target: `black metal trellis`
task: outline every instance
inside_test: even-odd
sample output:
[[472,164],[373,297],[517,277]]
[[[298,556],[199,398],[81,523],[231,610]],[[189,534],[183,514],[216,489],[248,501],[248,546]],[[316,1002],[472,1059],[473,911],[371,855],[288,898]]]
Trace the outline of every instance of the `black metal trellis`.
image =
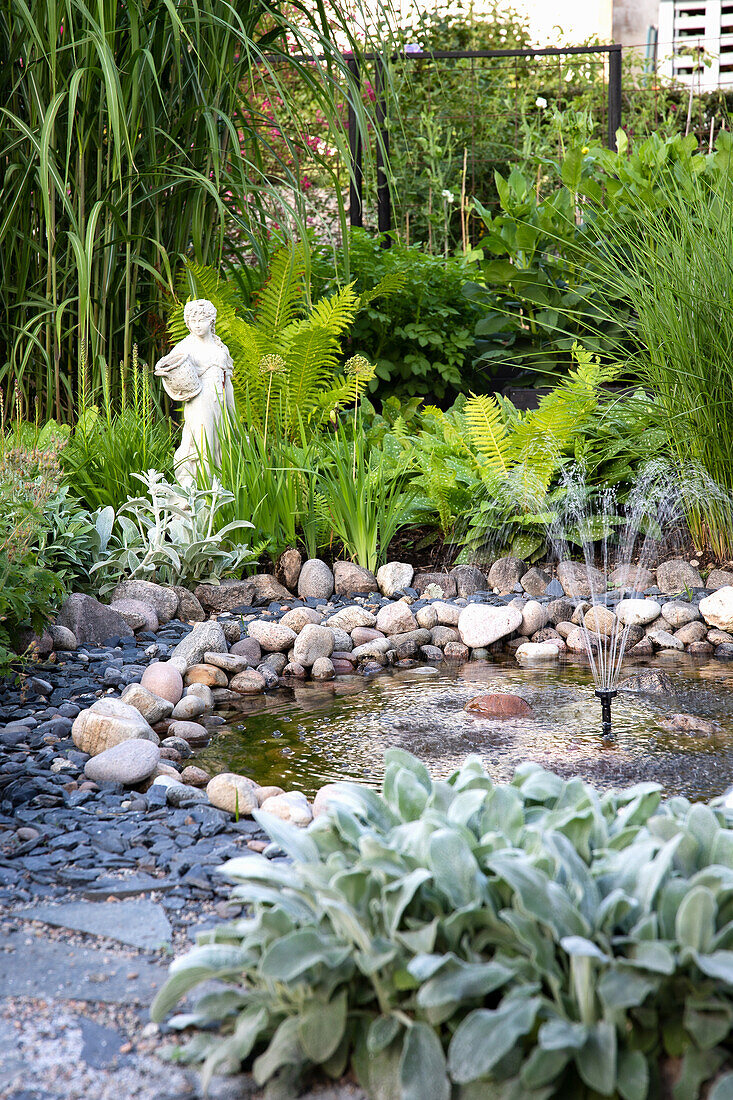
[[[608,55],[607,128],[607,144],[610,149],[616,149],[616,134],[621,125],[622,91],[622,45],[612,45],[533,49],[458,50],[433,51],[409,50],[387,57],[376,53],[367,53],[347,61],[355,85],[354,94],[357,98],[361,91],[361,61],[375,61],[376,126],[379,134],[376,152],[377,182],[377,218],[379,233],[388,234],[392,228],[392,200],[386,166],[389,150],[389,134],[386,124],[386,61],[407,60],[467,60],[501,58],[524,58],[585,55]],[[363,185],[362,140],[351,95],[348,102],[348,128],[351,166],[349,211],[350,225],[359,227],[363,226]],[[384,247],[391,246],[391,237],[387,235],[383,240]]]

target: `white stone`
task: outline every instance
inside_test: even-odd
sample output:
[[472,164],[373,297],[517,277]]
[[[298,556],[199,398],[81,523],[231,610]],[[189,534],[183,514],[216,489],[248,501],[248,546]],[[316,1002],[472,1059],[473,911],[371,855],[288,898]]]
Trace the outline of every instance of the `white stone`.
[[388,652],[392,647],[392,643],[386,638],[377,638],[355,647],[352,651],[351,656],[356,659],[363,657],[379,655]]
[[[411,586],[414,575],[414,569],[412,565],[395,561],[387,563],[378,569],[376,578],[381,594],[390,599],[395,592]],[[363,626],[372,624],[359,624]]]
[[288,792],[281,795],[272,796],[264,800],[261,806],[262,811],[301,827],[307,826],[313,819],[312,809],[305,795],[300,792]]
[[264,652],[286,652],[294,643],[297,636],[294,630],[275,622],[264,620],[256,620],[248,624],[248,635],[258,641]]
[[224,653],[228,651],[228,647],[223,629],[220,623],[214,620],[194,624],[193,628],[178,644],[174,650],[168,663],[179,670],[182,674],[190,667],[201,662],[205,653],[209,651]]
[[306,607],[299,607],[288,611],[279,621],[281,625],[289,628],[297,634],[309,623],[313,623],[320,624],[322,620],[322,615],[320,611],[314,608]]
[[409,606],[401,601],[397,601],[382,606],[377,615],[375,628],[387,635],[391,635],[408,632],[418,628],[417,622]]
[[235,415],[234,395],[231,380],[233,361],[227,348],[215,334],[216,307],[205,298],[187,302],[183,317],[190,334],[155,364],[155,375],[162,378],[164,388],[173,401],[184,401],[182,440],[174,455],[174,464],[177,480],[184,486],[196,486],[199,465],[208,471],[210,461],[216,466],[221,455],[219,438],[222,420],[226,411]]
[[295,638],[293,648],[293,660],[306,668],[311,667],[318,658],[330,657],[334,649],[334,638],[333,633],[328,627],[315,624],[307,624]]
[[434,604],[427,604],[417,610],[416,615],[416,620],[420,628],[431,630],[438,625],[438,615]]
[[207,710],[213,709],[214,705],[214,699],[212,689],[207,685],[199,683],[191,683],[186,689],[186,697],[195,697],[201,699]]
[[109,748],[131,738],[141,738],[152,741],[157,745],[160,739],[137,709],[115,698],[108,697],[99,700],[86,710],[82,711],[74,720],[72,728],[72,737],[75,745],[82,752],[95,756]]
[[[434,609],[437,617],[437,624],[448,626],[456,626],[461,612],[464,609],[458,605],[441,601],[439,601],[427,606]],[[418,618],[418,624],[421,625]],[[433,629],[431,627],[426,629]]]
[[648,632],[647,636],[655,648],[662,649],[670,649],[683,650],[684,648],[682,641],[663,629],[656,629]]
[[724,586],[700,601],[699,609],[705,621],[710,626],[733,634],[733,586]]
[[458,630],[463,643],[472,648],[483,648],[504,637],[508,636],[518,629],[522,622],[522,610],[516,606],[494,607],[473,602],[461,610],[458,622]]
[[673,629],[677,629],[695,621],[700,619],[700,613],[697,604],[693,604],[682,601],[672,600],[662,605],[661,611],[661,615]]
[[662,609],[658,601],[647,599],[626,599],[619,602],[616,609],[616,615],[619,621],[626,626],[646,625],[656,620],[660,615]]
[[521,607],[522,619],[519,631],[523,636],[529,637],[541,629],[547,624],[549,616],[548,615],[547,607],[536,600],[530,600]]
[[333,629],[338,628],[350,634],[354,629],[361,627],[374,628],[376,621],[376,617],[373,613],[358,605],[353,605],[344,608],[328,618],[325,625]]
[[234,773],[220,773],[209,781],[206,788],[206,793],[212,805],[233,814],[237,813],[241,816],[250,815],[258,806],[256,793],[257,783],[245,776]]
[[550,642],[541,642],[537,643],[529,642],[524,642],[516,649],[515,656],[518,661],[527,660],[540,660],[557,659],[559,655],[559,649],[557,645]]

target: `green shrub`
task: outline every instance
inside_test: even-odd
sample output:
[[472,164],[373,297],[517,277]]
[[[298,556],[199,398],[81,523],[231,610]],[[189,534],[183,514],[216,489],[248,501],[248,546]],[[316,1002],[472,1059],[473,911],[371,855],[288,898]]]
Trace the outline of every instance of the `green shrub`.
[[[437,257],[425,252],[418,246],[407,246],[396,240],[389,249],[383,249],[381,238],[353,228],[349,235],[348,278],[354,280],[356,289],[360,292],[377,285],[386,277],[398,277],[402,284],[398,293],[369,303],[356,317],[351,333],[352,342],[374,363],[376,376],[369,388],[381,395],[393,394],[403,398],[418,395],[440,400],[479,385],[480,379],[470,366],[475,355],[474,328],[483,311],[482,305],[462,296],[464,284],[477,277],[476,265],[461,256]],[[313,260],[314,284],[329,293],[347,278],[346,260],[334,270],[333,253],[323,249],[315,253]]]
[[[212,978],[227,984],[172,1021],[177,1028],[205,1027],[177,1057],[205,1062],[204,1075],[252,1061],[257,1083],[270,1082],[269,1097],[293,1096],[304,1073],[314,1067],[338,1077],[351,1064],[370,1097],[400,1100],[537,1100],[609,1097],[633,1100],[667,1096],[662,1079],[667,1059],[679,1059],[674,1097],[694,1099],[733,1057],[733,825],[729,811],[677,797],[662,803],[660,787],[652,782],[602,794],[577,778],[566,781],[534,764],[520,766],[511,784],[495,785],[475,756],[445,781],[432,781],[425,766],[401,750],[388,751],[381,794],[350,784],[341,784],[327,811],[305,832],[259,812],[256,817],[294,862],[277,865],[260,856],[230,860],[224,871],[236,884],[232,898],[251,907],[249,915],[198,937],[198,946],[172,964],[169,980],[154,1002],[152,1016],[161,1021],[190,989]],[[709,1096],[730,1097],[733,1074],[726,1073]]]

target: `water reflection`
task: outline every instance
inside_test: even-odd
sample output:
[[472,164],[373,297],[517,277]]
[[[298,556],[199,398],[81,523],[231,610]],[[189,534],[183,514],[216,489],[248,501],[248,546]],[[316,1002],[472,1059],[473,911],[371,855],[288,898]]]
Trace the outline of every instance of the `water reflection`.
[[[471,752],[480,753],[494,779],[509,779],[518,764],[530,759],[568,776],[577,774],[604,787],[628,784],[642,779],[660,781],[668,793],[706,799],[725,790],[733,779],[733,671],[728,664],[712,661],[700,664],[684,654],[674,654],[663,665],[674,684],[675,696],[641,696],[622,693],[614,704],[614,742],[606,745],[599,735],[600,713],[589,668],[580,661],[520,669],[512,659],[472,663],[450,669],[394,671],[369,680],[356,676],[341,678],[329,684],[302,684],[261,697],[243,699],[198,760],[204,768],[242,772],[264,784],[276,784],[312,795],[323,783],[348,777],[375,786],[380,783],[383,751],[391,745],[401,746],[424,759],[435,776],[447,776]],[[484,691],[508,691],[523,695],[535,710],[535,720],[484,721],[463,713],[466,701]],[[679,711],[717,721],[719,733],[707,738],[665,732],[658,722]]]

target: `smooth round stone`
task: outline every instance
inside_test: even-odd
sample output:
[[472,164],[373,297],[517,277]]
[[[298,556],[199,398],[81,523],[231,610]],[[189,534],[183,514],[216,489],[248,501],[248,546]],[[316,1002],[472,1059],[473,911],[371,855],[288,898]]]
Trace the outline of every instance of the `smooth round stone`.
[[330,598],[334,591],[334,577],[329,565],[320,559],[309,559],[302,566],[298,580],[298,595],[303,598]]
[[285,652],[292,647],[298,636],[294,631],[277,623],[264,620],[256,620],[248,624],[248,630],[249,636],[257,641],[265,652]]
[[161,749],[166,749],[175,752],[182,760],[193,756],[193,751],[189,743],[180,737],[171,736],[166,738],[161,741]]
[[122,701],[136,708],[149,723],[152,727],[164,719],[170,717],[174,706],[169,700],[155,694],[140,683],[134,683],[127,686],[120,697]]
[[408,604],[399,601],[390,603],[381,607],[377,615],[376,628],[386,635],[390,635],[409,632],[418,629],[418,624]]
[[328,627],[310,623],[305,625],[295,639],[293,647],[293,660],[305,667],[311,667],[320,658],[329,658],[334,649],[334,637],[332,632]]
[[517,630],[521,625],[523,616],[521,608],[514,605],[495,607],[475,603],[467,605],[459,614],[458,629],[463,643],[471,648],[486,647]]
[[680,601],[670,601],[662,605],[661,613],[664,620],[675,630],[676,630],[696,621],[700,620],[701,616],[697,604]]
[[247,658],[251,665],[257,666],[262,658],[262,648],[258,641],[252,637],[247,637],[233,644],[229,652],[238,656],[243,656]]
[[534,718],[534,713],[528,702],[520,696],[509,693],[492,693],[474,697],[464,708],[466,712],[486,718],[499,719],[508,719],[521,717]]
[[313,811],[305,795],[300,792],[289,792],[284,794],[271,796],[263,801],[261,807],[262,811],[273,815],[283,820],[302,827],[307,826],[313,819]]
[[204,684],[193,683],[186,688],[186,693],[185,697],[193,697],[200,698],[204,703],[206,711],[214,708],[215,704],[215,700],[213,690]]
[[181,778],[183,782],[191,786],[199,788],[205,788],[211,780],[210,774],[203,769],[193,765],[188,765],[181,771]]
[[206,794],[212,805],[233,814],[237,813],[241,816],[250,815],[258,806],[256,793],[257,784],[246,776],[225,772],[213,777],[206,786]]
[[313,663],[311,669],[311,676],[313,680],[320,681],[325,681],[333,679],[335,674],[334,664],[329,657],[319,657]]
[[558,646],[550,642],[525,642],[520,645],[515,652],[515,656],[518,661],[549,660],[557,659],[559,655],[559,650]]
[[183,680],[180,670],[169,662],[152,662],[145,670],[140,681],[141,685],[154,694],[159,696],[175,705],[181,698],[183,694]]
[[213,666],[223,671],[229,676],[234,675],[248,667],[249,662],[247,658],[230,653],[222,653],[208,652],[204,654],[204,665]]
[[179,720],[171,723],[168,728],[168,735],[172,737],[179,737],[191,744],[206,744],[210,739],[210,733],[205,727],[196,722]]
[[166,793],[166,802],[170,805],[177,808],[183,808],[201,803],[208,803],[209,800],[205,791],[195,787],[180,783],[170,786]]
[[205,701],[201,698],[195,695],[186,695],[175,706],[172,713],[173,720],[183,720],[190,721],[194,720],[203,714],[207,709]]
[[616,616],[623,625],[639,625],[644,626],[656,620],[660,615],[662,610],[661,606],[657,601],[649,599],[626,599],[619,602],[616,609]]
[[587,630],[594,632],[600,635],[611,636],[616,628],[618,620],[616,616],[611,610],[604,606],[600,605],[594,605],[584,614],[584,624]]
[[351,637],[354,648],[367,643],[372,641],[384,638],[385,636],[382,632],[372,627],[360,626],[353,629],[351,633]]
[[134,631],[148,630],[154,633],[159,629],[159,621],[154,608],[149,604],[137,599],[127,598],[121,598],[112,602],[109,606],[120,614]]
[[117,782],[127,785],[133,785],[147,779],[155,770],[160,761],[161,753],[159,747],[151,741],[140,739],[131,739],[113,746],[87,761],[84,770],[86,778],[96,783],[107,782]]
[[332,629],[339,629],[351,634],[356,628],[373,628],[377,617],[371,612],[359,605],[352,605],[342,609],[328,618],[325,625]]
[[224,687],[228,686],[228,678],[225,672],[221,669],[209,664],[200,663],[189,667],[184,675],[184,684],[187,686],[193,683],[202,683],[210,688],[220,687]]
[[250,669],[236,675],[230,682],[230,690],[240,695],[260,694],[265,691],[266,685],[265,677],[255,669]]
[[309,623],[321,624],[322,614],[317,609],[306,607],[299,607],[287,612],[280,620],[279,624],[292,630],[297,634]]
[[725,586],[718,589],[709,596],[700,601],[699,610],[707,624],[711,627],[727,632],[733,632],[733,586]]

